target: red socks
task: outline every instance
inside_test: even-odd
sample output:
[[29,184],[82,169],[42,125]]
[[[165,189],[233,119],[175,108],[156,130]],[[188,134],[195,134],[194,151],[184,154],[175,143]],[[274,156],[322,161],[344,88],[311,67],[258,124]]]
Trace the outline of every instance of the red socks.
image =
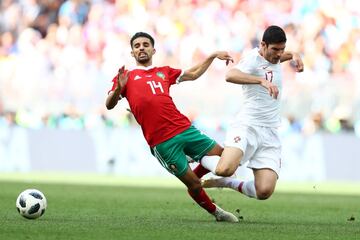
[[[188,190],[189,195],[195,200],[198,204],[199,205],[210,213],[214,213],[216,209],[216,207],[212,202],[202,187],[200,189],[199,193],[196,194]],[[205,168],[200,164],[193,169],[193,171],[198,178],[200,178],[204,176],[206,174],[210,172],[209,170]]]
[[210,172],[209,170],[205,168],[200,164],[196,166],[196,169],[195,167],[193,171],[199,179],[200,178],[201,178],[206,174]]
[[196,194],[192,192],[189,189],[188,192],[189,194],[198,204],[199,205],[210,213],[214,213],[216,209],[216,207],[212,202],[206,193],[203,188],[200,188],[200,189],[199,193]]

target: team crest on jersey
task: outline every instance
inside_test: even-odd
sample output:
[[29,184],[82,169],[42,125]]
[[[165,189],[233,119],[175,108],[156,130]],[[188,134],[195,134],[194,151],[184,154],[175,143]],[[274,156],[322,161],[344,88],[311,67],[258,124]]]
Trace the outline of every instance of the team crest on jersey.
[[164,79],[165,77],[164,73],[160,72],[157,72],[156,75],[161,78]]
[[170,169],[174,172],[177,172],[178,170],[176,165],[175,164],[171,164],[169,165]]

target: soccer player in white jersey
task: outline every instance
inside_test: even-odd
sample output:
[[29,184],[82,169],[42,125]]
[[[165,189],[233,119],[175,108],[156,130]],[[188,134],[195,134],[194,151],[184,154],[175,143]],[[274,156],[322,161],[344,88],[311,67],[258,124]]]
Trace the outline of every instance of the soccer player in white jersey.
[[[240,111],[236,116],[229,128],[227,132],[224,150],[220,159],[216,156],[210,157],[205,157],[201,160],[201,164],[215,174],[224,178],[204,180],[203,187],[227,187],[238,191],[250,197],[260,199],[266,199],[271,196],[275,188],[281,166],[281,144],[279,138],[277,129],[280,125],[280,99],[282,87],[282,76],[280,62],[286,61],[292,59],[296,64],[298,73],[303,71],[303,64],[301,59],[298,54],[290,52],[284,52],[286,44],[286,35],[282,28],[275,26],[270,26],[264,32],[260,47],[252,50],[240,61],[238,65],[228,71],[226,75],[226,81],[236,84],[241,84],[243,89],[244,101]],[[254,180],[248,181],[243,181],[231,177],[239,166],[246,163],[248,161],[248,167],[253,170]]]

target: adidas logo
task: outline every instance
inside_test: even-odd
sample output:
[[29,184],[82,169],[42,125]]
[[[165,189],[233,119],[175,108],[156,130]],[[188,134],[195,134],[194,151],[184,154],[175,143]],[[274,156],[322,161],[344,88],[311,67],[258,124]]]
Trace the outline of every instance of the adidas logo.
[[134,77],[134,81],[135,80],[141,79],[141,77],[137,75]]

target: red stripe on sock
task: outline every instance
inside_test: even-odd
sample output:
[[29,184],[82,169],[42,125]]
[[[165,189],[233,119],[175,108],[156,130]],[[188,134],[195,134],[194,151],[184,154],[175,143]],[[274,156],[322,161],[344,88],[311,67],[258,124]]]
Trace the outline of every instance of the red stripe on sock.
[[210,172],[209,170],[205,168],[200,164],[192,171],[196,174],[196,175],[198,178],[202,178],[204,175]]
[[244,180],[242,183],[241,181],[238,187],[238,191],[242,193],[243,193],[242,188],[242,187],[244,183]]
[[199,207],[200,206],[206,210],[210,213],[211,213],[215,212],[216,208],[216,207],[212,202],[202,187],[197,193],[191,192],[192,191],[188,190],[189,195],[198,203]]

